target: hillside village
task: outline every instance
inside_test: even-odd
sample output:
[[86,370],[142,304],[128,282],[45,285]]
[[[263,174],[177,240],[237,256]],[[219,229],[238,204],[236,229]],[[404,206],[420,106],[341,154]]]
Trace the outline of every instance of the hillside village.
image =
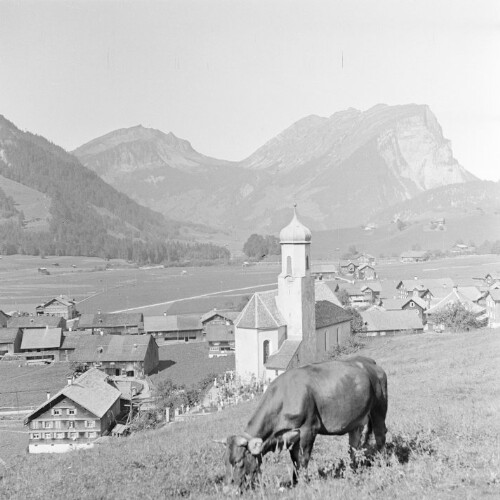
[[[280,233],[281,267],[276,290],[253,293],[242,310],[214,309],[201,314],[148,316],[142,313],[111,313],[79,314],[77,302],[65,295],[56,296],[39,305],[32,313],[10,315],[0,310],[0,362],[32,365],[66,363],[72,368],[67,381],[54,395],[48,394],[45,401],[27,411],[24,422],[29,428],[29,453],[60,452],[89,447],[110,437],[126,435],[134,429],[134,420],[153,411],[158,424],[214,411],[257,394],[274,378],[292,367],[328,359],[339,348],[350,343],[354,337],[366,340],[394,336],[405,336],[444,329],[441,313],[458,304],[469,312],[481,327],[500,327],[500,275],[492,273],[477,277],[474,284],[458,283],[447,277],[427,279],[401,277],[399,281],[385,279],[378,275],[376,258],[366,253],[336,264],[311,261],[312,233],[300,221],[295,208],[292,220]],[[178,406],[160,404],[157,395],[158,373],[168,377],[169,354],[177,348],[202,347],[195,362],[214,367],[212,379],[205,380],[203,389],[189,405],[181,398]],[[400,262],[417,261],[421,254],[414,252],[401,255]],[[212,364],[223,359],[223,364]]]

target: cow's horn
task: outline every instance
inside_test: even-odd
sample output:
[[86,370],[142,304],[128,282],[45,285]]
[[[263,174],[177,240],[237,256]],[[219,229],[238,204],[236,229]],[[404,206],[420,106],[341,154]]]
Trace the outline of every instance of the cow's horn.
[[249,442],[247,438],[243,436],[239,435],[237,436],[235,436],[235,444],[238,446],[246,447]]
[[213,439],[212,441],[218,444],[221,444],[225,446],[227,445],[227,438],[223,438],[225,439]]
[[258,455],[263,452],[262,451],[263,445],[263,440],[259,438],[253,438],[249,440],[248,445],[248,449],[251,453],[253,455]]

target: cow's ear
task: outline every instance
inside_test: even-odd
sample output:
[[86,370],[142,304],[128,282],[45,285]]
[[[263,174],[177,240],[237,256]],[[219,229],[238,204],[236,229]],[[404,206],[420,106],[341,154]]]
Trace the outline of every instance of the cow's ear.
[[225,439],[213,439],[212,441],[215,443],[220,444],[224,446],[228,445],[227,444],[227,438],[223,438]]

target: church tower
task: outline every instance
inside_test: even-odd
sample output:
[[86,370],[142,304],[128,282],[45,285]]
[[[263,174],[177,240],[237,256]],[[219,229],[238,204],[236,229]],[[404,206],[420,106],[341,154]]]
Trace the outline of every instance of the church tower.
[[315,360],[315,297],[314,278],[311,274],[311,257],[310,253],[311,241],[311,231],[298,220],[296,206],[294,206],[294,214],[292,220],[280,233],[281,257],[282,265],[281,272],[278,278],[278,295],[276,299],[278,307],[287,325],[287,338],[291,340],[302,340],[300,358],[300,365]]

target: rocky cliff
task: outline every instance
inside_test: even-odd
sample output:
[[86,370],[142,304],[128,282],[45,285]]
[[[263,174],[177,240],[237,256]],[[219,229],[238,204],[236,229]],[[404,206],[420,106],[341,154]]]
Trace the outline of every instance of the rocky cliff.
[[274,232],[286,222],[291,204],[298,203],[303,221],[318,230],[364,223],[377,213],[393,204],[407,200],[427,190],[446,185],[472,181],[476,178],[464,169],[453,156],[450,142],[445,138],[436,118],[426,105],[413,105],[397,106],[378,105],[364,112],[350,109],[336,113],[329,117],[310,116],[300,120],[268,142],[243,161],[234,163],[207,157],[195,151],[187,141],[159,131],[137,127],[117,131],[90,142],[74,152],[85,165],[91,168],[113,185],[138,201],[175,218],[199,222],[226,229],[235,228]]

